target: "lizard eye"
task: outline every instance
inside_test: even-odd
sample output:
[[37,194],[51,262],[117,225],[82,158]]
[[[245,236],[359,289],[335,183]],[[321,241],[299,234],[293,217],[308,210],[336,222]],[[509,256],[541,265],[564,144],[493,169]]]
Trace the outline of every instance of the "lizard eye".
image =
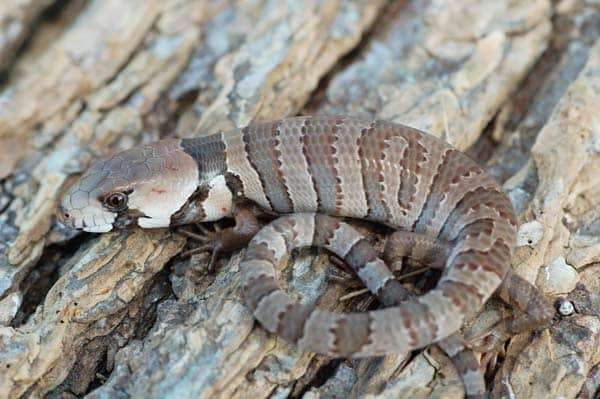
[[109,209],[113,211],[120,211],[124,210],[127,205],[128,198],[126,194],[121,192],[117,192],[108,196],[104,201],[105,206]]

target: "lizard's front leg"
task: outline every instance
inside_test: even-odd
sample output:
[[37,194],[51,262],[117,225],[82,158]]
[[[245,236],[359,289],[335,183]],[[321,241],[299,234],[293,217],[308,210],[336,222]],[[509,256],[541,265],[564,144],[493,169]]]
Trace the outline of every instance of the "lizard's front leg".
[[214,272],[216,262],[220,255],[244,248],[259,230],[261,226],[255,214],[254,206],[246,204],[239,204],[234,207],[233,214],[235,221],[235,226],[212,232],[206,229],[202,229],[202,234],[197,234],[185,229],[180,229],[180,232],[190,238],[203,244],[185,253],[186,257],[195,253],[201,253],[205,252],[210,253],[210,259],[208,267],[210,272]]

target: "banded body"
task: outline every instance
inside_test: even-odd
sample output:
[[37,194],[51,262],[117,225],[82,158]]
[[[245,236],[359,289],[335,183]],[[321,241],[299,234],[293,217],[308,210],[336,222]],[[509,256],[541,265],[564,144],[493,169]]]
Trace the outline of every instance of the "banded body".
[[[501,283],[508,270],[516,233],[516,222],[511,203],[494,180],[469,158],[443,141],[410,127],[381,121],[368,121],[350,118],[296,117],[192,139],[168,140],[126,151],[93,166],[62,200],[61,210],[64,223],[90,231],[107,231],[113,227],[136,223],[143,227],[163,227],[195,221],[211,221],[233,215],[237,201],[250,200],[270,213],[295,215],[278,220],[259,232],[245,258],[244,288],[248,304],[266,327],[309,350],[340,356],[366,356],[411,350],[440,340],[457,331],[465,320],[477,311]],[[378,295],[402,291],[384,263],[379,260],[365,240],[345,224],[316,214],[365,219],[439,240],[449,245],[445,270],[436,288],[422,296],[402,302],[397,306],[367,313],[339,315],[298,306],[282,296],[271,270],[285,252],[297,246],[318,245],[328,248],[346,260]]]

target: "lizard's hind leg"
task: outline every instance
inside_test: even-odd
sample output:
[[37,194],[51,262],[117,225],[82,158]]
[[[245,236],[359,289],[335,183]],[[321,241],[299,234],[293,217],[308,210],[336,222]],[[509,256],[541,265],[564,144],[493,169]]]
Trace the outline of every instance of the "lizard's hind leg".
[[[553,316],[554,310],[537,288],[510,270],[496,293],[503,301],[514,307],[513,315],[502,320],[485,332],[477,336],[463,335],[456,333],[437,344],[451,359],[463,381],[467,397],[472,398],[485,397],[484,365],[480,365],[474,352],[485,353],[491,353],[501,349],[501,345],[514,335],[534,329],[547,323]],[[434,268],[443,268],[450,250],[452,246],[442,241],[417,233],[401,231],[396,231],[389,239],[385,249],[384,259],[396,270],[406,259],[424,265],[428,265]]]
[[[482,334],[475,336],[471,335],[468,331],[463,334],[456,333],[437,344],[451,359],[461,377],[468,398],[486,398],[485,383],[483,375],[490,361],[493,362],[498,353],[504,350],[503,344],[513,336],[539,327],[548,324],[554,314],[554,310],[537,288],[510,270],[496,293],[505,303],[514,306],[513,315],[501,320]],[[481,366],[476,356],[475,352],[485,354]]]
[[[414,265],[425,266],[436,269],[443,269],[451,248],[450,244],[423,234],[399,230],[395,232],[389,237],[384,250],[384,259],[393,270],[399,271],[406,261]],[[472,399],[485,398],[486,394],[484,371],[480,364],[474,351],[464,345],[464,339],[457,333],[441,341],[438,345],[450,358],[459,373],[465,389],[466,396]],[[393,306],[407,300],[411,295],[403,290],[400,296],[396,293],[379,297],[380,302],[385,306]]]
[[554,315],[554,309],[546,299],[539,289],[512,271],[509,271],[506,277],[496,293],[503,301],[513,307],[513,314],[501,320],[485,332],[476,337],[465,335],[469,347],[480,352],[490,352],[495,350],[511,337],[521,333],[531,331],[541,326],[547,325]]

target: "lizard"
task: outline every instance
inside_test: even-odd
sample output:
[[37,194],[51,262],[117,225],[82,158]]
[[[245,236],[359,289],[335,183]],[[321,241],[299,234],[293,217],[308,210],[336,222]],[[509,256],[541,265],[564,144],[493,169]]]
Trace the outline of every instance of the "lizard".
[[[473,318],[495,291],[516,305],[523,314],[497,327],[496,341],[550,320],[554,311],[534,287],[510,271],[518,224],[512,204],[500,185],[473,160],[441,139],[417,129],[387,121],[338,116],[302,116],[271,121],[188,139],[166,139],[123,151],[93,164],[62,197],[57,215],[63,224],[95,234],[134,225],[144,228],[160,228],[215,221],[234,216],[237,224],[211,238],[212,264],[220,253],[248,246],[240,266],[244,299],[258,321],[268,330],[308,351],[339,357],[364,357],[407,352],[437,342],[455,361],[469,397],[485,397],[485,385],[476,359],[458,332],[465,321]],[[313,308],[293,301],[278,285],[275,269],[286,253],[300,246],[325,247],[343,260],[385,307],[371,311],[341,314]],[[436,287],[420,296],[413,295],[397,280],[387,264],[406,257],[443,270]],[[363,219],[395,229],[384,252],[385,262],[362,235],[340,218]],[[255,218],[256,209],[279,217],[262,228]]]

